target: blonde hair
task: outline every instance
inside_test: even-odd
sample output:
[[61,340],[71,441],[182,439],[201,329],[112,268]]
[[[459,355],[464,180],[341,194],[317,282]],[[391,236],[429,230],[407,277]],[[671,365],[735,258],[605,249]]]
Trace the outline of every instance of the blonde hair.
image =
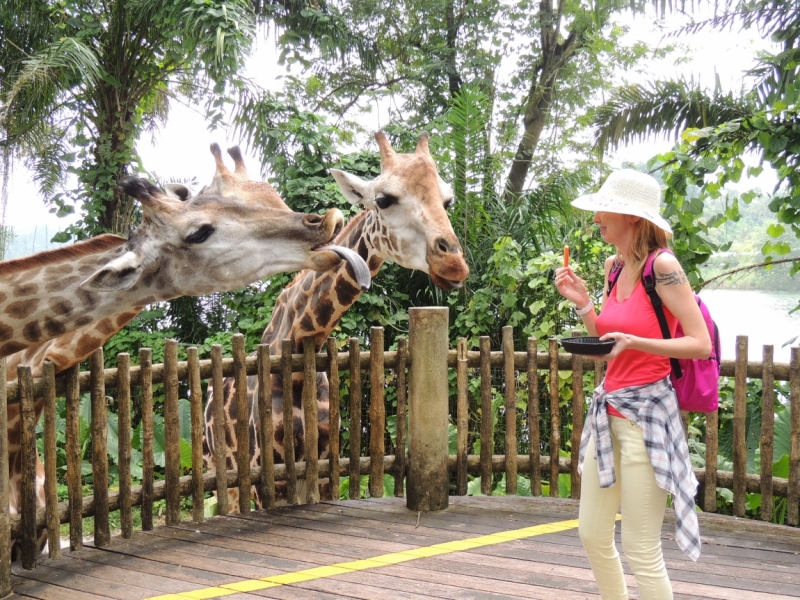
[[635,232],[633,238],[628,254],[624,257],[620,257],[628,268],[633,281],[639,281],[647,259],[652,252],[660,248],[667,248],[669,238],[667,232],[648,220],[641,217],[634,225]]

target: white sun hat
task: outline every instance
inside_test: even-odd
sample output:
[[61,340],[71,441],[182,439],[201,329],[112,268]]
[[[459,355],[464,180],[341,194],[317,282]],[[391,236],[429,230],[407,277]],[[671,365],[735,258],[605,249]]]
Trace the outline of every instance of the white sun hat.
[[658,181],[650,175],[630,169],[621,169],[611,173],[601,187],[598,192],[581,196],[570,203],[577,208],[595,212],[602,211],[637,216],[648,220],[672,236],[672,229],[668,221],[660,215],[661,190]]

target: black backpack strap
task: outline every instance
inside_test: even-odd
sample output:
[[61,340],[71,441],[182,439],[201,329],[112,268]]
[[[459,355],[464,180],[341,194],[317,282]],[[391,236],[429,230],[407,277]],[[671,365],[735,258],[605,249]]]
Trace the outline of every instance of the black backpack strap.
[[[655,258],[664,250],[657,250],[648,257],[642,273],[642,282],[654,308],[664,340],[665,339],[672,339],[664,311],[662,302],[656,290],[656,282],[654,266]],[[678,379],[683,375],[677,358],[670,358],[673,375]]]

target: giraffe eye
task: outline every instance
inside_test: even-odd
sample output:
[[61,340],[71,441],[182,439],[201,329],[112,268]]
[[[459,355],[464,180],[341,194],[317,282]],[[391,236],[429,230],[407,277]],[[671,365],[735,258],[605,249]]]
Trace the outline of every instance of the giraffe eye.
[[376,197],[375,202],[380,209],[385,209],[396,203],[399,199],[395,196],[385,194],[381,194]]
[[193,233],[186,237],[184,241],[189,244],[199,244],[204,242],[213,234],[215,230],[214,226],[208,224],[203,225]]
[[446,201],[445,200],[444,206],[445,210],[450,210],[453,206],[454,202],[452,198],[451,198]]

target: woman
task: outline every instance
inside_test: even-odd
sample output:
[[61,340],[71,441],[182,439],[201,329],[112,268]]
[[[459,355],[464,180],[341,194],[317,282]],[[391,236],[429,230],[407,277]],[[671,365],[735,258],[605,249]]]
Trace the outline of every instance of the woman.
[[[709,358],[712,348],[708,331],[685,274],[676,258],[666,251],[657,255],[654,264],[657,292],[662,300],[672,336],[680,322],[685,336],[675,339],[664,339],[653,307],[640,279],[649,254],[666,247],[672,233],[669,223],[659,214],[660,188],[654,177],[632,170],[620,170],[611,174],[597,193],[580,197],[571,203],[578,208],[595,212],[594,220],[604,241],[616,247],[616,254],[605,261],[605,282],[602,311],[598,315],[583,281],[568,266],[556,270],[555,284],[561,295],[573,302],[590,336],[616,340],[612,352],[600,358],[609,361],[604,381],[595,392],[582,436],[578,469],[582,477],[578,531],[603,599],[628,599],[627,587],[614,541],[616,510],[621,507],[622,548],[637,581],[641,600],[660,600],[674,597],[664,563],[660,539],[668,493],[672,494],[676,517],[676,539],[680,547],[695,561],[701,552],[694,500],[697,482],[691,466],[676,396],[669,379],[671,358]],[[614,288],[608,293],[609,273],[613,267],[619,274]]]

